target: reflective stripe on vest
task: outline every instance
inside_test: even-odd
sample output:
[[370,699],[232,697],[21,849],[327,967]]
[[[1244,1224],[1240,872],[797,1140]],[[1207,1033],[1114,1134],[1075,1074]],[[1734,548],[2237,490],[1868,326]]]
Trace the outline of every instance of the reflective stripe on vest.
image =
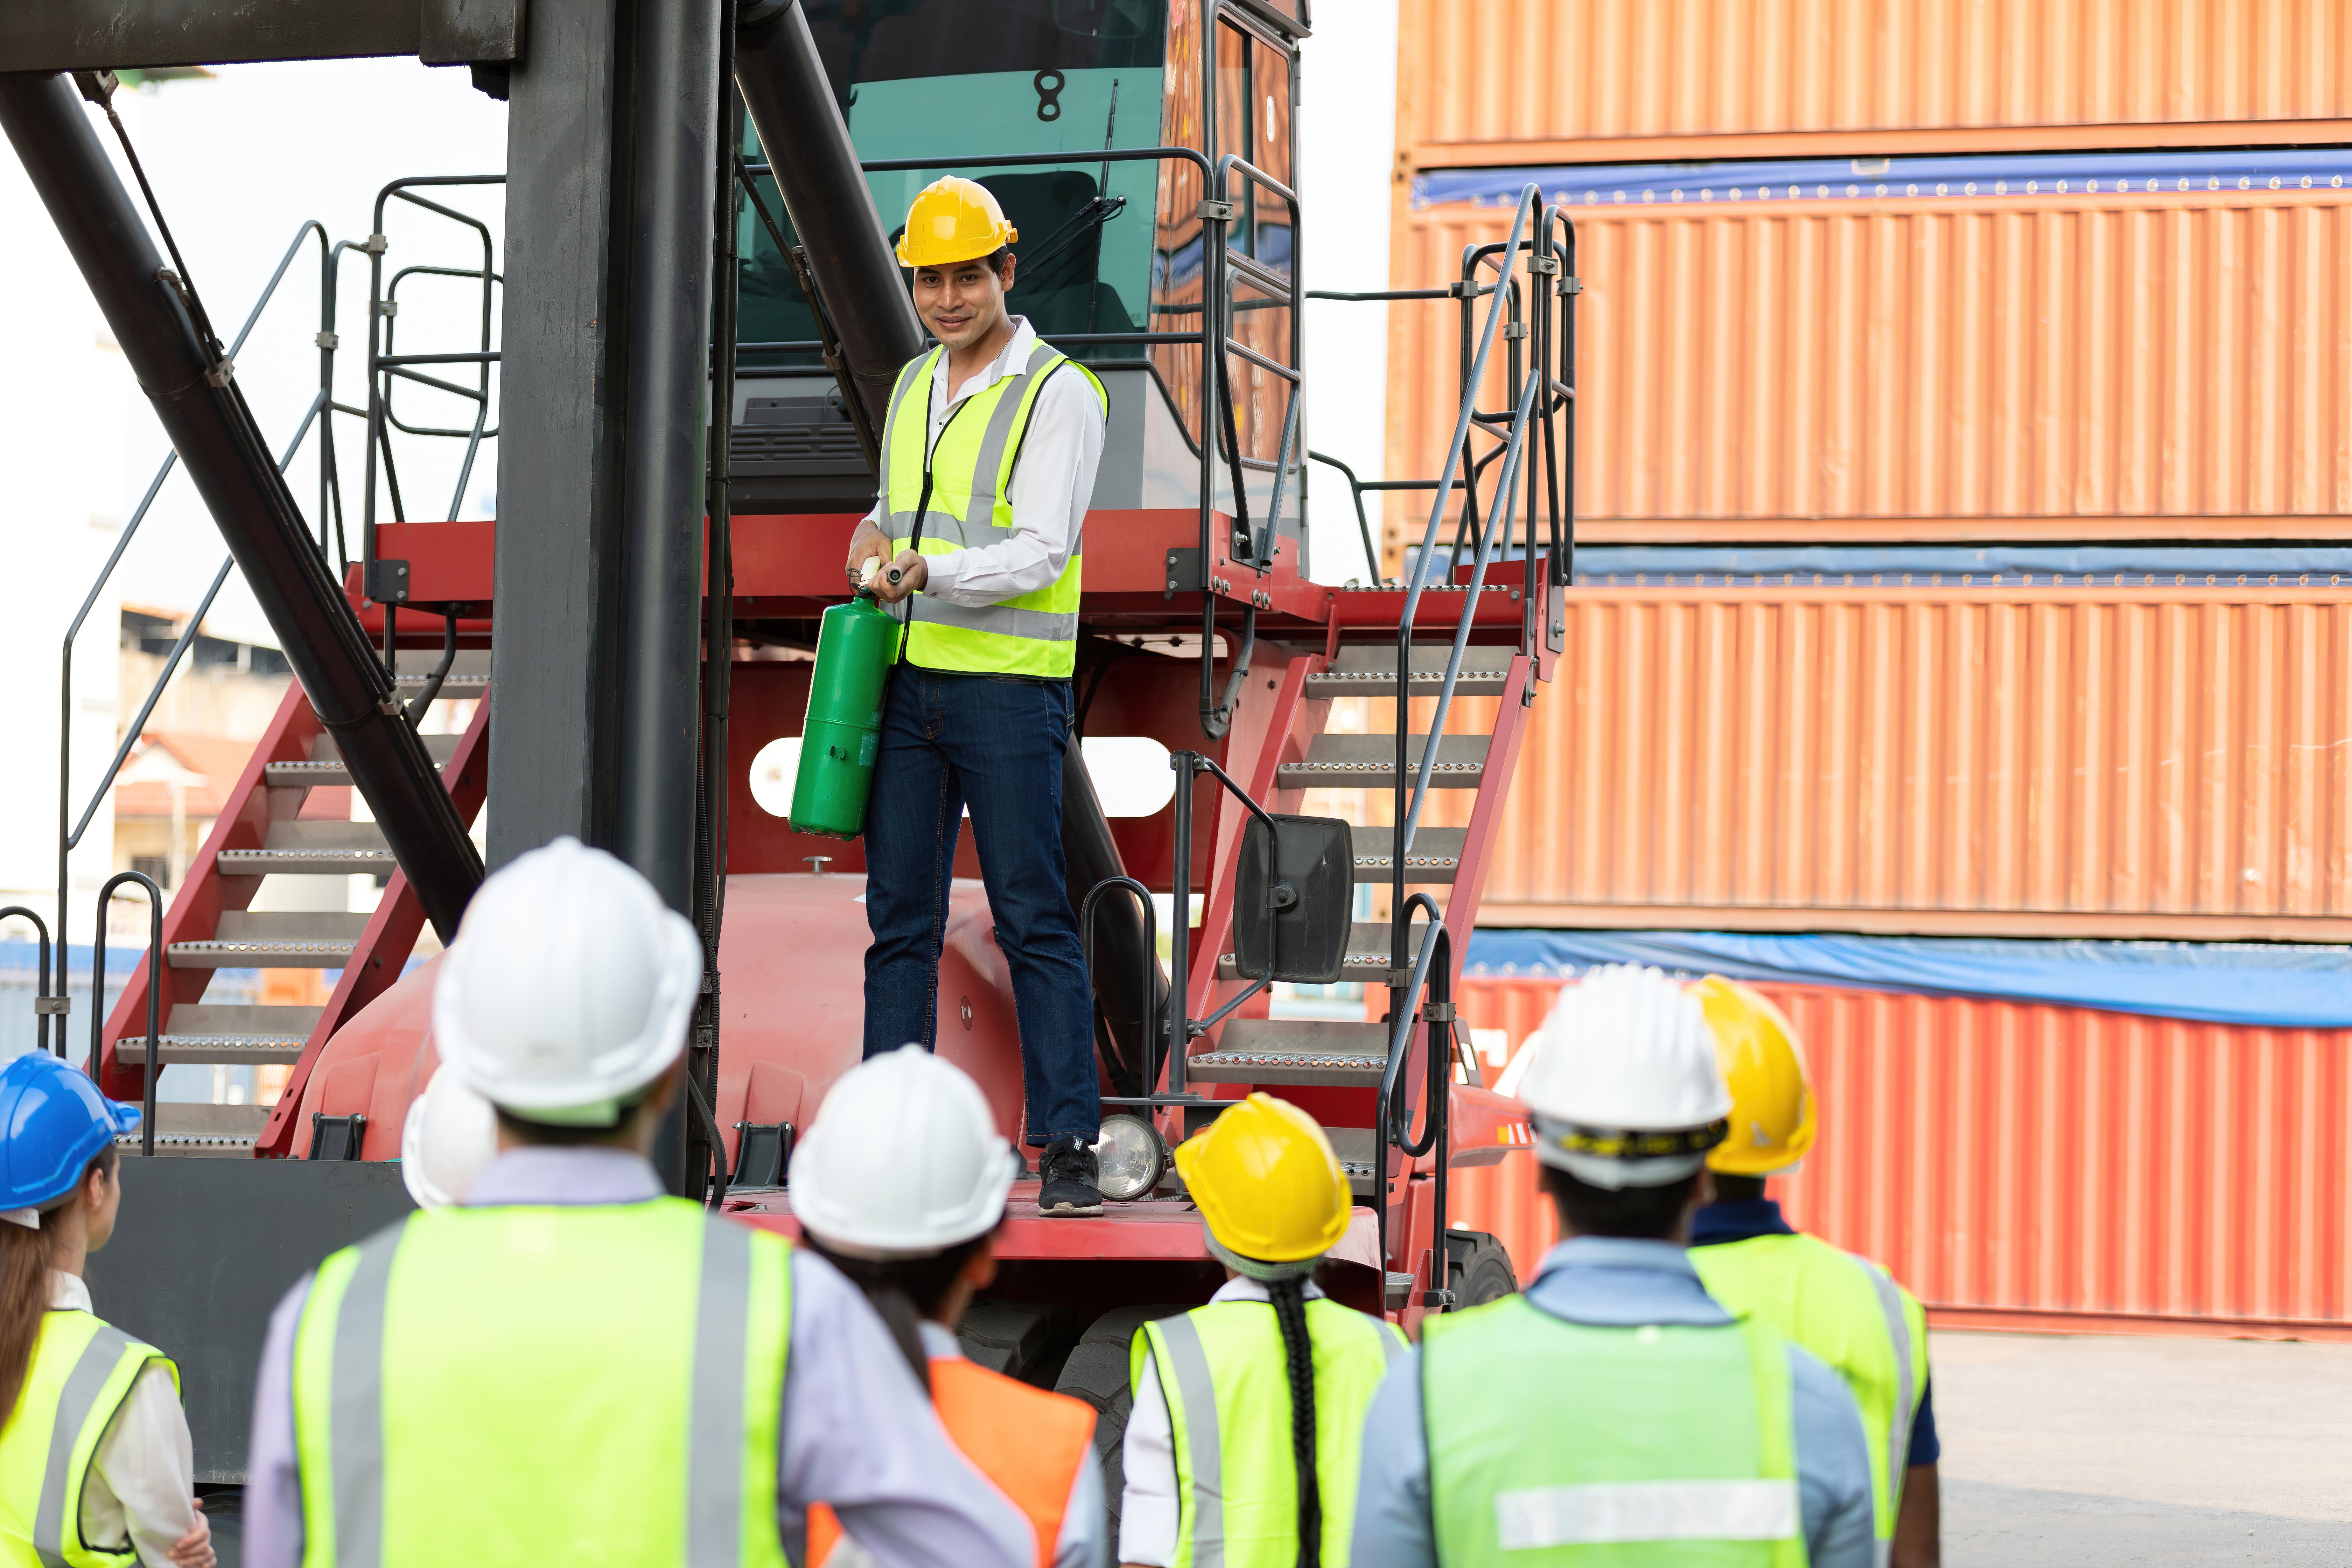
[[[958,1357],[932,1357],[929,1364],[934,1403],[941,1424],[961,1452],[1028,1517],[1036,1539],[1038,1568],[1051,1568],[1059,1542],[1066,1511],[1081,1464],[1096,1463],[1093,1447],[1095,1411],[1079,1399],[1038,1389]],[[807,1568],[824,1568],[843,1536],[836,1515],[822,1502],[807,1510]]]
[[1805,1568],[1787,1343],[1765,1325],[1603,1327],[1568,1323],[1516,1297],[1424,1321],[1421,1368],[1437,1560],[1447,1568],[1489,1568],[1507,1560],[1516,1568],[1567,1568],[1589,1563],[1624,1568],[1689,1564],[1715,1568]]
[[783,1568],[776,1512],[781,1410],[790,1320],[789,1245],[668,1198],[622,1205],[463,1208],[415,1215],[321,1264],[297,1325],[293,1394],[305,1522],[305,1562],[316,1568],[408,1568],[458,1561],[485,1565],[585,1560],[623,1568]]
[[93,1547],[80,1538],[81,1495],[99,1445],[145,1365],[158,1362],[169,1370],[176,1390],[179,1372],[162,1352],[85,1311],[54,1310],[44,1313],[17,1404],[0,1433],[0,1537],[8,1542],[7,1561],[79,1568],[136,1568],[138,1559],[128,1542],[111,1552]]
[[[1239,1300],[1215,1303],[1145,1325],[1131,1343],[1131,1383],[1140,1379],[1148,1350],[1169,1410],[1180,1500],[1178,1541],[1170,1568],[1296,1568],[1297,1490],[1286,1354],[1271,1303]],[[1381,1379],[1405,1346],[1394,1327],[1324,1298],[1305,1303],[1314,1366],[1318,1480],[1321,1501],[1323,1568],[1345,1568],[1349,1561],[1364,1414]]]
[[[892,395],[883,431],[884,521],[896,550],[941,556],[999,542],[1014,521],[1008,491],[1034,406],[1047,379],[1066,366],[1087,378],[1107,414],[1107,395],[1094,374],[1040,340],[1024,369],[962,400],[951,410],[935,443],[929,437],[929,402],[935,367],[945,349],[937,349],[903,367]],[[1083,548],[1083,520],[1073,532],[1066,566],[1055,584],[985,607],[956,605],[919,593],[905,600],[902,618],[910,621],[904,654],[908,662],[929,668],[1065,679],[1074,670]]]
[[1878,1266],[1809,1235],[1761,1236],[1690,1248],[1689,1256],[1706,1288],[1729,1311],[1765,1322],[1841,1373],[1855,1396],[1874,1453],[1874,1519],[1878,1541],[1891,1543],[1907,1468],[1911,1427],[1925,1389],[1927,1369],[1924,1315],[1918,1304]]

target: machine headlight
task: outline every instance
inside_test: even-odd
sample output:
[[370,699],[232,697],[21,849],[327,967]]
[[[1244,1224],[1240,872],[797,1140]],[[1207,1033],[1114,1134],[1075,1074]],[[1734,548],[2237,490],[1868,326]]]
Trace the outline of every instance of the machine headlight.
[[1101,1121],[1099,1142],[1093,1147],[1098,1162],[1098,1186],[1105,1199],[1128,1202],[1148,1194],[1165,1173],[1168,1156],[1165,1144],[1154,1127],[1141,1118],[1117,1113]]

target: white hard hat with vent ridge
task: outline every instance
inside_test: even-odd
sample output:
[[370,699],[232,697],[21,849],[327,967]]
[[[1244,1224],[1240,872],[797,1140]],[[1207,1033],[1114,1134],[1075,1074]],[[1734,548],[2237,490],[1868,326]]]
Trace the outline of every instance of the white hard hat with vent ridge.
[[1665,1184],[1694,1173],[1726,1132],[1732,1101],[1717,1064],[1714,1039],[1700,1002],[1681,984],[1653,967],[1623,964],[1596,968],[1581,983],[1563,987],[1543,1027],[1518,1092],[1534,1122],[1538,1159],[1588,1184],[1610,1189]]
[[704,968],[701,942],[689,921],[667,908],[646,879],[614,857],[566,837],[518,858],[487,879],[469,904],[456,941],[441,961],[433,1003],[434,1036],[441,1056],[472,1089],[495,1105],[524,1120],[559,1125],[611,1126],[680,1055]]
[[836,1080],[791,1158],[788,1187],[793,1210],[813,1239],[841,1255],[875,1259],[914,1258],[936,1254],[991,1231],[1001,1220],[1013,1177],[1014,1160],[978,1086],[961,1068],[912,1044],[866,1059]]
[[436,1068],[425,1090],[412,1102],[404,1123],[400,1160],[404,1184],[420,1208],[432,1212],[464,1201],[475,1179],[497,1154],[497,1126],[493,1106],[466,1084],[459,1073],[444,1063]]

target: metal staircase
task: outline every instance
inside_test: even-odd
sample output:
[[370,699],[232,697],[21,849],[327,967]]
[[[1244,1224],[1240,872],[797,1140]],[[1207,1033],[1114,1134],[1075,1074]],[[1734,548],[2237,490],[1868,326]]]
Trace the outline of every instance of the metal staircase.
[[[400,975],[425,926],[422,910],[374,823],[303,816],[314,791],[351,782],[298,684],[292,687],[171,903],[164,921],[165,969],[157,1063],[285,1067],[294,1069],[274,1106],[159,1106],[156,1153],[242,1156],[306,1152],[292,1117],[309,1066],[331,1033]],[[150,964],[143,960],[104,1026],[98,1062],[100,1083],[119,1099],[140,1099],[147,1058],[145,1012]],[[421,735],[469,827],[484,804],[488,703],[480,702],[465,731]],[[336,976],[323,1005],[294,1005],[205,1000],[221,970],[315,969]],[[388,878],[374,912],[293,908],[256,911],[252,903],[341,903],[339,886],[318,897],[320,879],[339,884],[357,873]],[[436,703],[482,697],[487,689],[488,651],[460,651],[434,698]],[[395,684],[404,700],[425,695],[438,652],[402,650]]]

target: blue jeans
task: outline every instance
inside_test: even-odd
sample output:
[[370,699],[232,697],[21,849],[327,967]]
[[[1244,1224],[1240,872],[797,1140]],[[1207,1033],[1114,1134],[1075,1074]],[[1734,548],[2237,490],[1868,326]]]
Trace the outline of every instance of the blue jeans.
[[1099,1090],[1093,1037],[1092,999],[1076,920],[1067,897],[1062,837],[1062,773],[1073,717],[1071,683],[937,671],[902,664],[893,672],[887,691],[866,826],[866,909],[873,942],[866,954],[865,1057],[912,1043],[935,1047],[939,964],[962,811],[968,805],[998,943],[1008,963],[1024,1056],[1027,1142],[1035,1148],[1074,1135],[1091,1144],[1099,1138]]

